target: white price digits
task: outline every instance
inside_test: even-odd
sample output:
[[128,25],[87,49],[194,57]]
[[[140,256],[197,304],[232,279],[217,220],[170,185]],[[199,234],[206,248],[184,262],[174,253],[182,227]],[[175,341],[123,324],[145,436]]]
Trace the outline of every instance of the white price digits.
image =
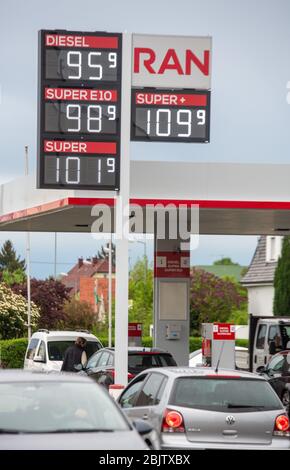
[[197,113],[197,117],[198,121],[197,124],[200,125],[205,125],[206,119],[206,111],[204,110],[198,110]]
[[[102,107],[99,105],[89,105],[86,110],[87,115],[86,124],[87,128],[87,132],[92,133],[98,133],[102,131]],[[66,110],[66,118],[75,125],[72,127],[68,127],[67,132],[79,132],[81,129],[81,105],[74,104],[72,105],[67,105]],[[116,120],[116,106],[111,105],[107,107],[108,116],[108,120]]]
[[[107,169],[107,173],[115,173],[115,159],[113,158],[108,158],[106,161]],[[102,159],[98,159],[97,170],[97,182],[98,184],[102,183]]]
[[[80,182],[80,158],[78,157],[69,156],[66,160],[65,173],[65,180],[67,184],[79,184]],[[75,168],[75,163],[77,164],[77,168]]]
[[189,137],[191,133],[192,114],[190,110],[178,110],[177,115],[177,124],[188,127],[187,128],[187,131],[183,133],[178,133],[178,137]]
[[[82,66],[86,64],[82,64],[82,56],[81,52],[77,51],[69,51],[67,54],[67,65],[72,68],[72,74],[68,75],[68,79],[80,79],[82,76]],[[89,52],[87,58],[87,64],[90,69],[92,69],[92,74],[87,78],[90,80],[102,80],[103,76],[103,66],[97,62],[98,58],[102,56],[102,52]],[[109,68],[117,68],[117,53],[112,52],[108,54]]]
[[[153,126],[155,125],[155,132],[158,137],[166,137],[170,136],[172,129],[173,122],[172,119],[172,111],[174,117],[174,112],[170,109],[160,109],[156,110],[156,116],[155,123],[152,117],[152,113],[154,116],[155,109],[147,109],[146,114],[146,131],[147,135],[154,134]],[[176,134],[179,137],[190,137],[192,130],[192,123],[193,111],[188,109],[179,109],[176,114],[176,123],[182,127],[182,131]],[[200,109],[196,111],[197,126],[204,126],[206,123],[206,110]]]

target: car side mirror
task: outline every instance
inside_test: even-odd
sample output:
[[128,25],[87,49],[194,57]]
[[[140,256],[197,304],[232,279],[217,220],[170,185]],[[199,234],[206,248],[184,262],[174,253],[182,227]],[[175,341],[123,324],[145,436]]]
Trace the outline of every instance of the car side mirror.
[[266,372],[267,371],[266,367],[262,366],[259,366],[256,370],[257,373],[261,374]]
[[81,363],[79,364],[74,365],[74,369],[77,371],[81,371],[85,369],[84,368],[82,364]]
[[149,423],[143,420],[140,419],[132,421],[133,425],[137,431],[141,436],[151,433],[154,429]]
[[40,363],[44,363],[46,362],[43,358],[42,356],[38,355],[36,355],[33,360],[35,362]]

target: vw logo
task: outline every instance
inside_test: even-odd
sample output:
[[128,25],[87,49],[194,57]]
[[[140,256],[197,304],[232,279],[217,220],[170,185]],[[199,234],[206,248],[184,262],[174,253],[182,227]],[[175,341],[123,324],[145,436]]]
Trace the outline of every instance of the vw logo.
[[234,424],[236,420],[234,416],[230,415],[226,417],[226,423],[230,425]]

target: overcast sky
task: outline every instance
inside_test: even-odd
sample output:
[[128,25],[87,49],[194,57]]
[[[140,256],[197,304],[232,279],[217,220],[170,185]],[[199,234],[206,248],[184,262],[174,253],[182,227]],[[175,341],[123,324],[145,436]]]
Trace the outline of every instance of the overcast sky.
[[[286,100],[286,85],[290,78],[290,0],[147,0],[143,2],[135,0],[49,0],[1,0],[0,10],[0,183],[23,174],[24,146],[29,144],[30,162],[30,172],[34,171],[36,163],[37,62],[37,32],[41,29],[61,29],[120,32],[125,31],[141,33],[186,35],[212,35],[213,41],[211,122],[211,144],[154,144],[132,143],[132,159],[201,161],[222,162],[289,162],[290,126],[290,108]],[[221,255],[230,255],[244,265],[250,261],[257,237],[234,238],[230,237],[204,238],[194,256],[200,263],[207,264]],[[80,255],[87,256],[94,254],[96,243],[88,234],[77,239],[71,235],[59,235],[59,260],[71,262]],[[53,261],[53,236],[33,234],[32,256],[45,263]],[[33,274],[43,276],[52,271],[51,264],[34,264]],[[23,253],[24,234],[10,234],[18,249]],[[136,250],[132,248],[132,259],[143,251],[141,243]],[[66,265],[58,266],[58,272],[66,270]],[[9,235],[1,233],[0,243]]]

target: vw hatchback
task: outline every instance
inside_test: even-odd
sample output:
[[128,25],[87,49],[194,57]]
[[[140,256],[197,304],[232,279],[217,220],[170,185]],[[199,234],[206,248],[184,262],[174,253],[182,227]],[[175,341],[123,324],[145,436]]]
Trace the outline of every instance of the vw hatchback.
[[289,419],[279,398],[266,380],[260,376],[247,372],[223,370],[216,371],[210,368],[177,368],[150,369],[138,375],[127,387],[121,395],[118,402],[129,418],[141,418],[147,420],[153,425],[156,430],[161,432],[161,445],[163,449],[290,449],[290,440]]

